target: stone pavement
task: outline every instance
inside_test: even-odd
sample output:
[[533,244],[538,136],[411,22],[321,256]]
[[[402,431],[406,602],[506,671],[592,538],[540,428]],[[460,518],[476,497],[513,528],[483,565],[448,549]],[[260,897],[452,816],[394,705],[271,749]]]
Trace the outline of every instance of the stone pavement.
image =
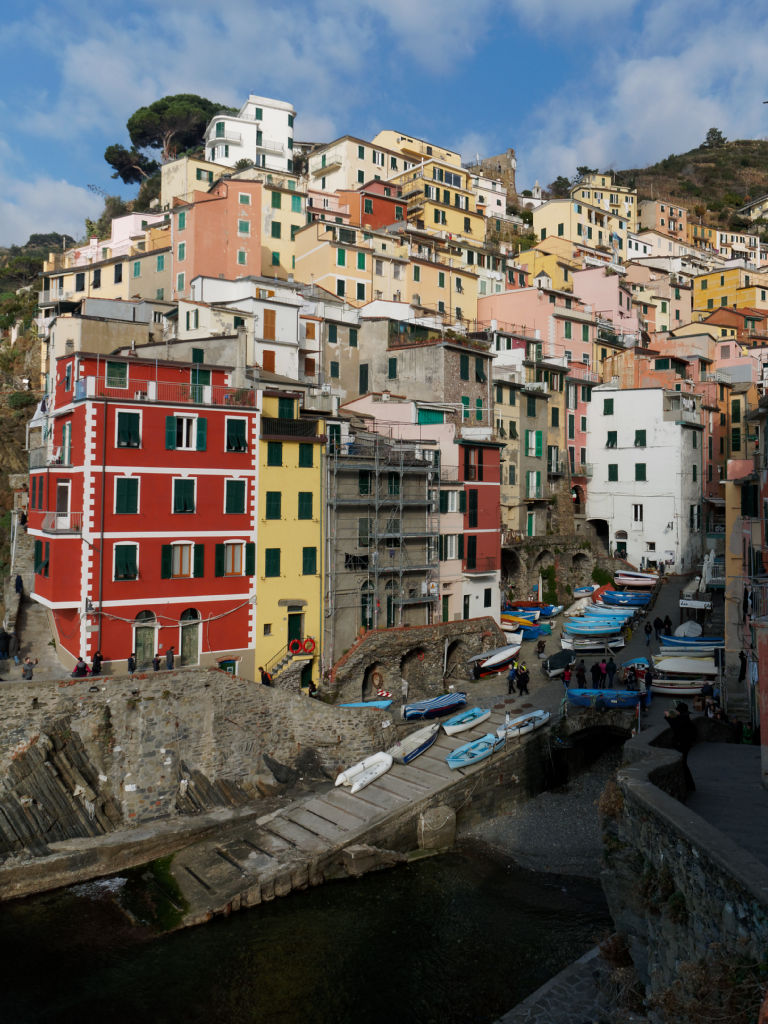
[[[40,661],[34,672],[34,679],[60,679],[68,676],[71,670],[64,667],[59,659],[52,641],[46,610],[36,602],[25,598],[22,604],[19,618],[16,627],[21,646],[21,660],[28,655]],[[15,666],[11,659],[0,667],[0,679],[16,681],[22,679],[21,666]]]

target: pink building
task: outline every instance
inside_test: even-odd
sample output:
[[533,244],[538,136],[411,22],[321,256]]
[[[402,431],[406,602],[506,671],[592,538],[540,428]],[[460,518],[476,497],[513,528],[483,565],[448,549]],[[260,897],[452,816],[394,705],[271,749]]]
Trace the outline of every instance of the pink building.
[[616,335],[636,338],[639,331],[639,325],[632,299],[632,290],[623,277],[616,273],[606,274],[606,268],[598,267],[572,272],[573,294],[593,309],[597,319],[611,322]]

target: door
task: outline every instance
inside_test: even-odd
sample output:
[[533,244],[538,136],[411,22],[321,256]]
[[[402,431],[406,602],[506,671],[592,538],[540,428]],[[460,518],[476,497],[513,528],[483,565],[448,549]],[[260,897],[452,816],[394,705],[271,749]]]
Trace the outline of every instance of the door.
[[442,595],[442,622],[449,622],[449,595]]
[[303,636],[302,623],[303,616],[301,612],[295,612],[289,611],[288,618],[288,630],[287,641],[289,648],[293,640],[301,641]]
[[182,622],[181,627],[180,665],[194,665],[199,663],[199,620]]
[[526,530],[527,536],[535,536],[535,513],[529,512],[531,513],[527,513],[527,519]]
[[67,530],[70,524],[69,509],[70,487],[70,481],[57,481],[56,498],[56,528]]
[[203,399],[203,387],[210,385],[211,377],[211,371],[201,369],[196,366],[190,371],[191,381],[191,400],[196,403],[201,403]]
[[623,540],[617,540],[616,543],[616,557],[625,559],[627,555],[627,542]]
[[135,650],[137,667],[146,667],[150,665],[155,652],[155,630],[154,626],[137,626],[135,629]]
[[360,395],[368,394],[369,382],[368,364],[362,363],[359,367],[359,386],[358,391]]
[[470,598],[468,594],[463,597],[463,619],[470,619]]

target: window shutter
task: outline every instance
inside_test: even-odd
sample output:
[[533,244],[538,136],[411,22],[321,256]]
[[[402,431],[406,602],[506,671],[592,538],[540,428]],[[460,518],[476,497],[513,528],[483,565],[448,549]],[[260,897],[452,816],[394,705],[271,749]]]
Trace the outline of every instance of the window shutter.
[[462,489],[459,493],[459,510],[462,514],[466,512],[466,491]]
[[196,440],[196,450],[201,451],[206,451],[207,435],[207,419],[204,417],[198,417],[197,421]]
[[225,513],[241,513],[245,511],[245,481],[235,480],[230,480],[226,482],[226,496]]
[[173,416],[166,416],[166,433],[165,444],[166,450],[176,450],[176,418]]
[[460,560],[464,558],[464,535],[459,533],[458,538],[458,552],[457,556]]
[[215,544],[215,577],[223,577],[225,573],[225,544]]
[[313,496],[312,492],[299,492],[298,499],[298,519],[311,520],[313,511]]
[[245,575],[250,576],[255,575],[255,552],[256,548],[255,543],[250,542],[245,544]]
[[441,533],[438,537],[438,561],[444,561],[445,559],[444,548],[445,550],[444,538]]
[[161,552],[161,578],[168,579],[172,577],[172,545],[162,545]]
[[205,545],[197,543],[194,546],[194,561],[193,576],[196,578],[200,578],[204,576],[204,563]]
[[440,513],[447,513],[448,509],[448,492],[441,490],[440,493],[439,503],[439,507]]
[[43,551],[42,542],[39,540],[35,540],[34,545],[34,561],[35,573],[38,574],[42,571]]

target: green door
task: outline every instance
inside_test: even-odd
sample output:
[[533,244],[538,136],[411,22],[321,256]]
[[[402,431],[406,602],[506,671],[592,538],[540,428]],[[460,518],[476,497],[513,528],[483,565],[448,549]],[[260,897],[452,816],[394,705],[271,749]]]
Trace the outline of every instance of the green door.
[[135,630],[135,650],[137,667],[147,667],[151,664],[155,651],[155,630],[154,626],[137,626]]
[[289,646],[293,640],[302,641],[302,620],[303,616],[301,612],[296,612],[289,610],[288,619],[288,629],[287,642]]
[[191,380],[191,400],[196,403],[201,403],[203,396],[203,387],[210,385],[211,377],[211,370],[202,370],[195,366],[190,372]]
[[627,545],[626,541],[616,541],[616,557],[622,558],[626,558],[627,552]]
[[180,661],[182,665],[194,665],[199,663],[199,622],[182,623],[181,632],[181,653]]
[[442,622],[449,622],[449,595],[442,595]]

